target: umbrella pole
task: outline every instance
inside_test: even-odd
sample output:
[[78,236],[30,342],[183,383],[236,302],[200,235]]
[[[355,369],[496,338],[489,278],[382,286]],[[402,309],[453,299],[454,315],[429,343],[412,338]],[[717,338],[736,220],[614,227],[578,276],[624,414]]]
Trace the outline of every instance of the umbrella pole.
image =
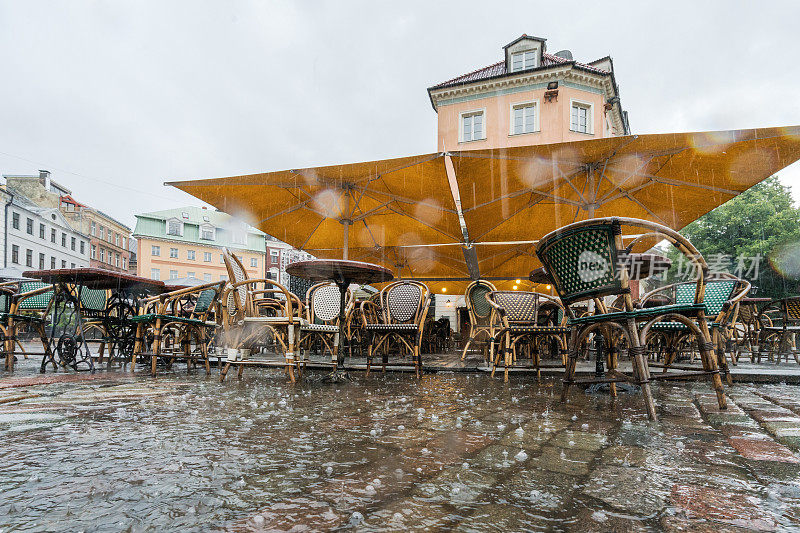
[[343,222],[343,245],[342,258],[346,261],[349,257],[349,222]]

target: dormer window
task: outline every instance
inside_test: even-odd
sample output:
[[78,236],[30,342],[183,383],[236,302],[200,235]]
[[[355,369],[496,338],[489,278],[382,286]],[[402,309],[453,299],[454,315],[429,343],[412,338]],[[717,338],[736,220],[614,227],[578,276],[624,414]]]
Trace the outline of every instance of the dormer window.
[[204,224],[200,226],[200,238],[204,240],[215,241],[215,226],[208,224]]
[[183,236],[183,221],[176,219],[169,219],[167,222],[167,234],[175,236]]
[[187,212],[182,212],[182,214],[181,214],[183,219],[188,220],[189,218],[189,213]]
[[520,71],[534,68],[536,67],[537,51],[535,50],[528,50],[511,54],[511,62],[512,72]]

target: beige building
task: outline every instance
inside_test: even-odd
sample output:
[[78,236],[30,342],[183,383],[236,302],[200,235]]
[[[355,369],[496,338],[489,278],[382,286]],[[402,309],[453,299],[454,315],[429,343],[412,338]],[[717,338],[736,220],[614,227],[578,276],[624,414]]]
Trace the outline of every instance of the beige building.
[[229,279],[222,257],[223,247],[232,250],[241,260],[250,278],[268,277],[279,280],[282,249],[267,247],[266,234],[222,212],[211,209],[191,207],[173,209],[136,215],[137,223],[133,235],[137,243],[136,262],[138,275],[164,281],[181,278],[192,277],[209,282]]
[[71,195],[63,195],[60,200],[60,210],[72,227],[90,237],[89,246],[90,266],[103,269],[124,272],[129,270],[130,254],[128,244],[131,234],[131,229],[103,212],[77,202]]
[[468,150],[542,144],[630,134],[627,115],[622,109],[612,61],[608,56],[586,63],[575,61],[570,51],[564,50],[551,54],[546,51],[546,39],[523,35],[504,47],[502,59],[496,63],[430,87],[428,92],[432,105],[438,116],[438,150]]

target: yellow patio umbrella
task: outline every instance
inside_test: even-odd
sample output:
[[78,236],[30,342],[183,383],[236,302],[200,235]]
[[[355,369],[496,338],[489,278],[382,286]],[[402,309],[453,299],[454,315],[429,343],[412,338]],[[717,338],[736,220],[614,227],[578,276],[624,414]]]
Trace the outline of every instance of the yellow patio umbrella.
[[709,132],[640,135],[498,149],[446,152],[379,161],[292,170],[233,177],[169,183],[229,213],[237,215],[271,235],[320,257],[349,257],[384,264],[400,276],[421,279],[437,287],[466,285],[468,281],[480,277],[500,282],[526,278],[529,271],[539,265],[532,248],[540,237],[553,230],[580,219],[604,216],[624,216],[656,221],[677,230],[800,158],[800,126]]

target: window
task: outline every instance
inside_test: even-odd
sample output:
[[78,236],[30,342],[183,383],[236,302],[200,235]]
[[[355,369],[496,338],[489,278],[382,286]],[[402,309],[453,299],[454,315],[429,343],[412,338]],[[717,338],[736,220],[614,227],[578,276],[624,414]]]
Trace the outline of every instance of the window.
[[127,239],[126,237],[122,237],[122,248],[127,250]]
[[120,265],[120,256],[117,252],[115,255],[115,265],[118,269]]
[[67,244],[66,243],[66,233],[63,233],[62,231],[61,238],[61,246],[65,248],[66,248]]
[[27,267],[32,267],[33,265],[33,253],[32,249],[26,249],[26,261],[25,263]]
[[511,60],[512,72],[515,72],[536,67],[536,50],[531,50],[527,51],[514,53],[511,56]]
[[211,282],[212,280],[212,275],[208,273],[205,273],[203,276],[203,280],[207,282]]
[[56,229],[51,229],[51,241],[52,243],[56,243],[57,241],[57,233]]
[[510,134],[515,135],[535,132],[539,130],[539,123],[537,109],[537,102],[526,102],[528,103],[515,104],[511,106],[511,123]]
[[212,253],[210,252],[204,252],[203,256],[204,258],[204,262],[211,262],[212,260]]
[[571,106],[571,115],[570,130],[582,133],[593,133],[591,112],[592,108],[591,104],[587,104],[579,102],[572,101]]
[[39,227],[39,237],[42,239],[46,239],[46,228],[44,224],[40,222]]
[[190,271],[188,272],[187,273],[187,278],[194,278],[195,276],[195,272]]
[[11,260],[13,263],[18,264],[19,262],[19,246],[17,245],[12,245],[12,249]]
[[45,267],[45,254],[43,253],[39,253],[39,264],[38,268],[42,271]]
[[187,259],[190,260],[195,260],[195,251],[193,250],[188,250],[187,253]]
[[117,234],[115,234],[115,245],[118,246],[120,245],[120,236],[117,232]]
[[160,269],[154,268],[152,268],[151,271],[151,279],[156,280],[160,280]]
[[239,230],[234,230],[231,237],[234,244],[239,244],[244,245],[247,241],[247,235],[245,231]]
[[224,255],[222,254],[220,254],[220,264],[224,264]]
[[180,276],[178,276],[178,271],[176,270],[170,270],[169,273],[169,279],[176,279]]
[[256,258],[251,258],[250,265],[251,263],[251,267],[255,268],[258,267],[258,259]]
[[100,240],[104,240],[105,238],[105,228],[102,226],[100,226],[99,229],[99,238]]
[[182,212],[182,218],[184,219],[188,219],[189,217],[189,213],[187,212]]
[[462,113],[461,118],[461,142],[466,142],[485,139],[484,116],[484,111]]
[[100,262],[103,263],[105,262],[105,249],[101,247],[100,250]]
[[170,248],[169,257],[172,258],[178,258],[178,249],[176,248]]
[[51,255],[50,262],[50,267],[51,269],[55,269],[56,267],[56,258],[52,256]]
[[90,248],[90,258],[94,260],[97,256],[97,249],[96,245],[91,245]]
[[183,223],[179,220],[175,219],[171,219],[167,221],[167,235],[183,236]]
[[122,268],[123,270],[127,270],[127,262],[125,257],[122,257]]
[[12,227],[15,229],[19,230],[20,228],[20,217],[19,213],[14,212],[13,214],[12,212]]
[[61,268],[66,268],[66,260],[62,260],[61,263]]
[[76,239],[75,237],[71,237],[70,247],[72,251],[75,251],[76,249]]
[[84,254],[85,252],[85,241],[80,241],[80,254]]
[[154,256],[160,256],[160,246],[156,245],[151,245],[151,255]]
[[228,276],[224,274],[222,274],[219,276],[219,280],[222,281],[226,281],[228,280]]
[[33,235],[34,222],[32,218],[27,218],[26,221],[26,232],[31,235]]
[[113,243],[113,233],[111,229],[109,229],[107,233],[107,239],[109,243]]
[[270,250],[271,262],[271,263],[276,264],[278,263],[279,259],[279,251],[277,250]]
[[94,221],[91,221],[90,226],[90,233],[92,236],[96,236],[97,229],[96,224]]
[[215,227],[209,224],[204,224],[200,226],[200,238],[204,240],[211,240],[211,241],[215,240]]

